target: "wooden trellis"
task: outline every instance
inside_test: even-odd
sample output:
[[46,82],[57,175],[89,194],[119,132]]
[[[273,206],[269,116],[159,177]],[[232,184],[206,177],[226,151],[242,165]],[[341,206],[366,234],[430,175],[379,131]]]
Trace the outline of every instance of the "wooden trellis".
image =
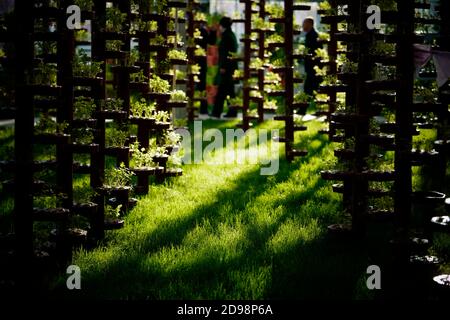
[[[170,8],[185,9],[188,5],[184,2],[169,2],[159,13],[150,7],[132,8],[130,1],[111,1],[113,9],[102,0],[94,0],[91,8],[82,8],[82,19],[91,21],[91,33],[85,28],[70,30],[66,28],[67,9],[71,1],[61,1],[58,7],[51,7],[48,1],[20,1],[15,2],[15,24],[8,33],[0,34],[2,42],[9,40],[15,47],[15,57],[2,58],[2,63],[8,63],[14,66],[15,136],[15,162],[2,162],[1,169],[14,171],[14,179],[3,183],[4,189],[14,192],[14,233],[16,253],[23,266],[35,256],[36,249],[45,251],[46,247],[35,245],[35,222],[49,222],[55,227],[48,235],[56,244],[55,254],[64,261],[70,258],[71,250],[74,245],[92,243],[103,238],[105,230],[120,228],[124,224],[119,220],[114,223],[105,220],[105,207],[119,208],[122,216],[137,202],[131,197],[132,185],[110,186],[105,184],[105,169],[110,167],[112,158],[116,167],[123,166],[129,168],[134,158],[130,147],[135,141],[148,152],[150,139],[154,138],[161,152],[151,156],[156,166],[130,169],[137,177],[137,184],[134,189],[138,193],[147,193],[151,175],[158,181],[183,174],[181,169],[168,168],[167,163],[172,151],[178,149],[178,145],[167,145],[163,135],[174,130],[170,120],[173,108],[187,108],[188,101],[171,101],[171,91],[162,93],[152,92],[148,81],[134,81],[136,73],[142,70],[143,77],[150,80],[153,74],[170,81],[170,90],[174,90],[176,86],[189,83],[186,79],[175,79],[176,73],[168,72],[176,65],[186,65],[192,61],[176,59],[168,60],[168,51],[174,48],[184,48],[176,40],[169,42],[170,37],[177,37],[177,28],[168,30],[172,20],[180,29],[184,20],[177,15],[170,17]],[[155,102],[156,111],[167,111],[170,118],[164,121],[156,121],[155,114],[143,118],[131,115],[132,102],[144,97],[147,103]],[[126,130],[131,126],[137,126],[137,136],[128,135],[124,144],[119,146],[106,144],[110,122]],[[89,188],[93,194],[87,202],[74,201],[74,181],[78,175],[90,175]],[[54,159],[39,160],[34,158],[34,150],[38,145],[49,150],[55,149]],[[35,200],[42,196],[55,196],[58,206],[33,208]],[[131,26],[137,21],[142,22],[157,21],[158,29],[154,31],[142,29],[132,30]],[[121,25],[111,27],[108,17],[111,9],[124,18]],[[86,217],[89,224],[87,230],[83,230],[70,222],[77,216]],[[48,171],[55,177],[52,183],[34,178],[41,171]],[[95,106],[89,115],[78,115],[80,102]],[[76,132],[86,133],[93,138],[90,142],[79,140]],[[52,124],[52,133],[39,127],[43,119]],[[134,61],[133,38],[138,41],[138,59]],[[80,62],[79,48],[89,48],[84,60]],[[73,160],[80,155],[85,155],[89,160],[87,164]],[[151,40],[159,35],[165,43],[154,44]],[[91,36],[83,40],[77,36],[83,32]],[[150,60],[154,56],[156,61],[157,68],[151,67]],[[113,103],[117,103],[116,108],[109,108]],[[43,49],[36,50],[37,43]],[[49,27],[55,23],[55,30]],[[86,68],[80,71],[80,64]],[[35,118],[41,119],[35,125]]]

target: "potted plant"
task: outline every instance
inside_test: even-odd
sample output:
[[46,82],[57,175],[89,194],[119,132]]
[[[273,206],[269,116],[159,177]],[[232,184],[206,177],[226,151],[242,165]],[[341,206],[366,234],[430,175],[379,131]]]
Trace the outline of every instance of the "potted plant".
[[183,65],[187,64],[187,54],[183,51],[175,49],[173,49],[168,52],[168,58],[173,65]]
[[74,107],[74,119],[82,121],[93,120],[92,117],[97,108],[94,99],[93,99],[89,97],[85,97],[81,96],[82,97],[77,97],[75,98]]
[[127,14],[126,13],[122,13],[119,8],[115,7],[108,7],[106,10],[106,22],[105,31],[108,32],[115,33],[119,33],[121,32],[125,22],[127,18]]
[[153,154],[150,152],[145,150],[145,148],[140,148],[140,146],[139,142],[136,142],[130,146],[130,151],[132,155],[131,167],[132,167],[134,172],[141,171],[147,171],[151,170],[154,171],[154,167],[156,166],[155,162],[153,160]]
[[109,128],[106,129],[105,140],[106,147],[109,149],[124,149],[128,138],[128,133],[117,125],[114,125]]
[[187,97],[185,92],[181,90],[173,90],[170,95],[170,99],[168,104],[173,108],[183,108],[187,106]]
[[165,147],[168,154],[172,154],[174,150],[175,151],[179,151],[178,150],[181,140],[181,136],[175,132],[173,131],[168,131],[164,133],[162,141]]
[[73,206],[73,210],[78,214],[88,217],[92,216],[92,214],[96,212],[98,206],[96,203],[92,202],[96,195],[97,195],[95,191],[90,186],[89,182],[83,182],[81,185],[74,187],[73,198],[74,203]]
[[156,122],[156,126],[161,129],[166,129],[170,128],[171,123],[170,122],[170,117],[171,119],[169,112],[165,111],[159,111],[155,113],[154,116]]
[[110,205],[106,205],[105,208],[105,212],[104,229],[107,230],[115,230],[120,229],[124,227],[124,220],[120,219],[122,207],[122,204],[117,205],[119,206],[114,207]]
[[78,53],[74,56],[73,67],[73,71],[74,77],[87,78],[96,78],[98,74],[102,73],[102,68],[103,62],[96,62],[91,60],[83,49],[76,52]]
[[123,111],[123,107],[124,101],[121,99],[111,98],[102,102],[102,107],[101,114],[104,118],[109,119],[122,119],[126,118],[127,114],[126,111]]
[[49,86],[53,87],[57,86],[57,65],[52,63],[45,63],[41,61],[35,69],[34,72],[34,84],[40,86]]
[[63,142],[68,142],[69,137],[65,132],[68,127],[68,122],[57,123],[48,113],[43,113],[40,117],[37,123],[34,128],[35,133],[36,137],[35,137],[38,141],[42,141],[44,143]]
[[267,13],[270,17],[270,21],[274,21],[274,20],[278,21],[282,19],[284,19],[284,9],[281,5],[274,3],[272,4],[266,4],[265,9]]
[[152,75],[154,76],[149,80],[149,89],[150,93],[148,94],[150,98],[163,99],[169,99],[170,97],[170,91],[171,87],[168,81],[163,79],[156,75]]
[[129,170],[129,169],[125,167],[124,163],[121,163],[119,167],[108,168],[105,172],[105,176],[103,186],[104,190],[111,191],[117,190],[119,191],[123,190],[128,191],[132,188],[130,186],[132,177],[134,176],[134,173]]
[[72,139],[72,143],[74,144],[81,145],[92,145],[92,144],[94,140],[94,136],[92,130],[88,128],[73,128],[71,132]]
[[132,101],[130,109],[131,117],[137,119],[150,119],[154,120],[153,115],[156,109],[156,103],[152,102],[153,103],[147,103],[145,99],[141,99],[140,101]]

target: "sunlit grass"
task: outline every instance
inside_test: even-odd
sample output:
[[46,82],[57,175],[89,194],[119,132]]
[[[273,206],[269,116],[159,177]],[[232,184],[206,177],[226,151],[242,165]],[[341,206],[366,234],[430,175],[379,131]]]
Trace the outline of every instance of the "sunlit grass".
[[[188,165],[184,167],[184,175],[166,184],[151,186],[150,192],[126,218],[126,227],[122,230],[108,233],[105,245],[89,252],[82,250],[75,255],[74,263],[81,267],[83,276],[83,289],[77,296],[84,297],[173,299],[255,299],[293,297],[352,297],[356,282],[364,270],[359,263],[351,262],[356,275],[347,278],[348,284],[342,287],[339,273],[334,283],[342,289],[328,287],[332,277],[321,273],[332,272],[336,263],[342,265],[341,273],[348,273],[345,257],[315,250],[323,245],[326,224],[339,220],[340,198],[331,191],[330,184],[322,180],[319,173],[333,153],[325,138],[316,135],[322,124],[310,123],[310,131],[302,134],[303,147],[308,148],[310,155],[291,164],[281,161],[279,174],[272,176],[260,176],[259,165]],[[268,129],[277,127],[277,123],[267,123],[262,126]],[[220,157],[228,150],[219,150],[214,156]],[[319,280],[313,283],[304,278],[310,276]],[[320,281],[319,275],[328,278],[327,282]],[[354,254],[353,249],[349,249],[347,254]],[[203,129],[215,124],[209,122]],[[280,146],[280,156],[284,152]]]

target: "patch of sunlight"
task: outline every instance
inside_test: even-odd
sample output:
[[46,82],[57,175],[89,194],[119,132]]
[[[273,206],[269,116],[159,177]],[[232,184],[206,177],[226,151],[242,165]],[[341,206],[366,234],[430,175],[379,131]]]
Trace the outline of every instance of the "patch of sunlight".
[[321,231],[317,222],[317,220],[311,220],[308,225],[304,225],[301,220],[293,218],[295,219],[290,219],[284,222],[270,240],[269,239],[268,246],[269,250],[274,254],[280,254],[290,250],[290,249],[294,248],[300,244],[310,241],[316,238],[320,235]]
[[230,280],[230,282],[234,284],[234,292],[240,293],[238,297],[228,297],[235,299],[244,299],[257,300],[266,298],[266,295],[270,288],[272,281],[272,266],[263,266],[255,267],[254,266],[250,269],[246,268],[242,270],[233,270],[228,273]]
[[227,263],[240,257],[243,253],[242,248],[248,244],[242,228],[238,226],[234,226],[227,224],[219,224],[215,230],[211,225],[205,224],[203,225],[198,225],[187,234],[180,246],[165,247],[156,253],[147,257],[145,264],[151,269],[156,268],[167,274],[174,272],[182,272],[190,270],[194,270],[202,266],[201,270],[215,265]]

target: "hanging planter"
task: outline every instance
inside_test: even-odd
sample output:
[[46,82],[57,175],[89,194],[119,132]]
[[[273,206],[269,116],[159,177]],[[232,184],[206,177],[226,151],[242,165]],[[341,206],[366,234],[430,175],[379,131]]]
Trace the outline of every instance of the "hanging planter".
[[72,213],[83,216],[87,217],[91,217],[97,214],[98,206],[98,204],[92,202],[88,202],[86,203],[74,203],[72,209]]
[[64,230],[56,229],[51,230],[50,234],[52,239],[58,244],[64,247],[68,246],[69,247],[77,247],[81,246],[86,243],[87,239],[88,231],[78,228],[69,228]]
[[433,217],[431,220],[432,227],[438,232],[449,233],[450,231],[450,217],[448,216],[436,216],[438,217]]

